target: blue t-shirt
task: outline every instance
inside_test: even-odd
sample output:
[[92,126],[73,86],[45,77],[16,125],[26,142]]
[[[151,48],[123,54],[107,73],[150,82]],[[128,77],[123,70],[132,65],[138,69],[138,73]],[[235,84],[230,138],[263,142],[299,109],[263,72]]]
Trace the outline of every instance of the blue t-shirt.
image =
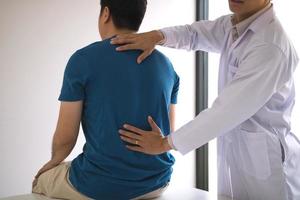
[[146,130],[151,130],[146,118],[151,115],[166,136],[170,133],[169,114],[169,106],[176,103],[179,84],[179,79],[170,62],[163,54],[156,50],[141,64],[136,64],[136,59],[140,52],[136,51],[119,52],[115,51],[116,46],[110,44],[110,40],[105,40],[90,45],[74,53],[70,59],[65,70],[63,84],[59,101],[83,101],[83,109],[81,122],[86,141],[81,154],[72,161],[69,178],[73,186],[80,192],[93,199],[118,200],[134,198],[157,189],[161,187],[170,181],[174,159],[170,153],[164,153],[160,155],[154,156],[128,150],[125,143],[121,140],[118,131],[125,122]]

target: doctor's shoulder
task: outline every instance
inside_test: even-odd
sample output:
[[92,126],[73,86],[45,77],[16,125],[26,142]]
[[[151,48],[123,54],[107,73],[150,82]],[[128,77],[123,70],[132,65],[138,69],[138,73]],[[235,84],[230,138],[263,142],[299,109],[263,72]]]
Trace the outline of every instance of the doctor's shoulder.
[[284,29],[279,20],[275,18],[274,20],[273,20],[266,26],[256,33],[254,35],[252,40],[253,44],[268,44],[277,48],[281,50],[283,54],[287,57],[292,53],[292,54],[296,54],[296,52],[291,41],[288,36]]

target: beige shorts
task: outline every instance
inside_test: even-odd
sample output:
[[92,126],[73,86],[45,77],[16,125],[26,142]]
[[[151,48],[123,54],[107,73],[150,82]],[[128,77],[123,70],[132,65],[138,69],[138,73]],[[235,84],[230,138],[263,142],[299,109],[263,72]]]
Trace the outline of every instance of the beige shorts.
[[61,199],[88,200],[89,198],[78,192],[69,182],[68,177],[70,165],[70,162],[64,162],[66,163],[62,163],[54,168],[45,172],[39,176],[36,186],[33,187],[32,192],[35,193],[42,194],[48,197]]
[[159,197],[165,192],[168,187],[169,184],[166,185],[156,190],[146,194],[133,199],[134,200],[140,200],[153,199]]
[[[52,169],[45,172],[45,173],[41,174],[39,178],[35,187],[33,187],[32,192],[35,193],[42,194],[48,197],[61,199],[82,200],[89,200],[91,199],[87,197],[77,191],[71,184],[68,179],[69,175],[70,162],[65,162]],[[161,196],[163,192],[167,189],[168,185],[164,186],[164,187],[136,198],[134,198],[134,200],[143,199],[152,199]]]

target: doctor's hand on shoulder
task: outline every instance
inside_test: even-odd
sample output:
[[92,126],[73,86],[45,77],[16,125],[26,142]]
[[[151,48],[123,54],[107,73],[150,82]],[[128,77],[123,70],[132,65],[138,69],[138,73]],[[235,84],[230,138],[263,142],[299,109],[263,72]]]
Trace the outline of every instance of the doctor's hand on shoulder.
[[153,31],[137,34],[127,34],[119,35],[111,39],[111,44],[118,45],[122,45],[116,48],[117,51],[136,50],[141,50],[142,54],[138,57],[137,61],[139,64],[151,54],[155,48],[156,44],[162,44],[164,40],[164,35],[159,31],[155,30]]
[[155,155],[161,154],[168,151],[172,149],[173,148],[169,145],[167,137],[166,136],[165,138],[160,129],[151,117],[149,115],[148,119],[148,123],[149,123],[153,131],[146,131],[138,128],[131,125],[126,124],[124,125],[124,129],[119,130],[120,136],[122,140],[130,144],[130,145],[125,146],[129,149],[133,151],[141,152],[146,154]]

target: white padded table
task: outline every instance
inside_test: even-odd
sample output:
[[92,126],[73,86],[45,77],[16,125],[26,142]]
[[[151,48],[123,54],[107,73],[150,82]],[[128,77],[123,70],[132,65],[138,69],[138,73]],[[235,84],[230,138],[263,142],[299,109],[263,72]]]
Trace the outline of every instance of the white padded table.
[[[156,199],[157,200],[231,200],[231,199],[224,197],[219,196],[218,198],[215,198],[217,197],[208,193],[208,192],[193,188],[180,189],[174,188],[169,188],[161,197]],[[26,195],[21,195],[12,197],[2,198],[0,199],[3,200],[53,200],[53,199],[43,196],[35,194],[30,194]]]

